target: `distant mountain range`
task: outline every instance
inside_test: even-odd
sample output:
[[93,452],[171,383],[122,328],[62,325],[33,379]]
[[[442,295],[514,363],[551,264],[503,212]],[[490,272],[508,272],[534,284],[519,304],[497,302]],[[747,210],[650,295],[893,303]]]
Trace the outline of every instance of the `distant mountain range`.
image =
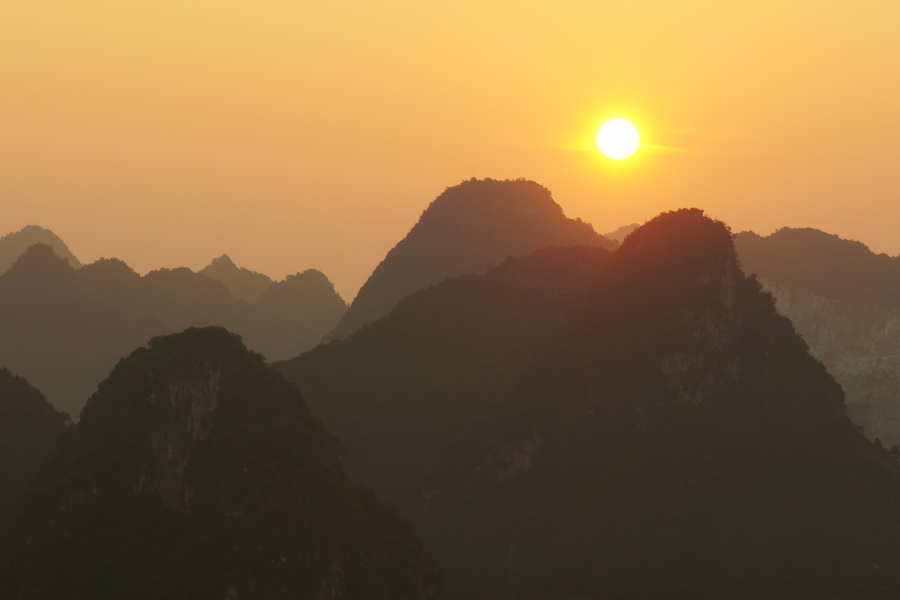
[[[341,470],[341,445],[308,411],[299,391],[242,344],[240,338],[220,328],[191,329],[179,334],[156,338],[121,361],[90,399],[79,423],[63,433],[46,467],[37,478],[0,545],[0,598],[126,599],[363,598],[378,600],[443,599],[439,569],[423,550],[409,526]],[[4,372],[0,370],[0,393],[4,392]]]
[[735,244],[745,271],[776,281],[799,286],[823,297],[839,300],[894,307],[900,306],[900,258],[874,253],[861,242],[848,240],[811,228],[794,229],[783,228],[765,238],[752,232],[743,232],[735,235]]
[[611,232],[603,235],[608,239],[622,244],[626,236],[639,227],[638,223],[634,223],[622,226]]
[[759,274],[765,289],[775,295],[779,312],[791,319],[796,329],[809,345],[814,356],[821,360],[845,390],[850,416],[873,438],[878,438],[889,446],[900,443],[900,263],[900,258],[874,253],[863,244],[813,229],[782,228],[766,238],[749,231],[735,235],[735,243],[745,272]]
[[428,206],[415,226],[388,254],[368,279],[336,328],[326,339],[341,339],[390,312],[402,298],[447,278],[472,273],[483,273],[511,256],[523,256],[548,246],[574,246],[591,245],[612,249],[616,244],[596,233],[590,224],[566,217],[547,189],[531,180],[477,180],[473,178],[446,190]]
[[38,226],[30,225],[17,232],[10,233],[0,238],[0,274],[5,273],[28,248],[36,244],[41,243],[50,246],[59,257],[67,261],[75,270],[82,266],[80,262],[61,239],[51,231]]
[[509,262],[485,275],[452,279],[406,298],[388,317],[340,341],[275,366],[306,391],[311,407],[346,442],[350,470],[400,507],[444,567],[449,596],[461,598],[801,598],[890,598],[900,586],[900,471],[892,455],[868,441],[847,417],[842,391],[754,279],[741,272],[729,230],[695,209],[663,214],[633,232],[612,255],[598,249],[552,250]]
[[4,275],[0,276],[0,365],[22,375],[44,392],[55,406],[76,416],[95,387],[130,350],[163,333],[180,331],[192,326],[220,325],[244,335],[249,345],[272,360],[288,358],[314,346],[338,321],[347,307],[326,277],[318,271],[308,271],[270,285],[252,305],[233,296],[221,282],[186,269],[162,269],[140,276],[119,259],[102,259],[76,270],[46,245],[38,244],[30,247]]
[[275,283],[272,279],[261,273],[238,267],[227,255],[223,255],[213,260],[211,264],[200,271],[201,274],[221,282],[228,288],[232,295],[249,303],[255,302],[263,292]]

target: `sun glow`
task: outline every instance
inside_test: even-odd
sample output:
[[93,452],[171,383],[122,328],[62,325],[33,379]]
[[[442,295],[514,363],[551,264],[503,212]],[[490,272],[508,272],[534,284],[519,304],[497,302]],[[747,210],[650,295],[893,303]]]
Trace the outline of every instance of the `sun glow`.
[[621,119],[614,119],[604,124],[599,131],[597,137],[597,144],[601,152],[607,157],[614,160],[622,160],[633,155],[639,145],[639,135],[637,129],[628,121]]

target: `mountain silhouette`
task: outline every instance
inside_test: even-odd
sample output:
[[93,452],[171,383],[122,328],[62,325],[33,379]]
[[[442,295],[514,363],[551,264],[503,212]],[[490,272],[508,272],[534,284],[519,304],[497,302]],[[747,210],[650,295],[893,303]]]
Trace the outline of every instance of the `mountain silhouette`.
[[611,232],[603,235],[608,239],[620,243],[624,240],[626,236],[639,227],[638,223],[634,223],[622,226]]
[[432,202],[409,233],[388,254],[371,275],[336,328],[325,340],[342,339],[365,325],[387,314],[403,297],[447,278],[470,273],[482,273],[511,256],[524,256],[546,246],[561,245],[575,246],[594,245],[612,249],[616,244],[596,233],[590,225],[579,220],[567,218],[548,190],[535,182],[523,180],[477,180],[473,179],[447,189]]
[[252,348],[273,359],[290,358],[312,347],[338,322],[346,307],[326,277],[317,271],[308,271],[273,285],[253,305],[234,297],[222,283],[186,268],[156,270],[142,276],[118,259],[101,259],[76,271],[44,244],[32,246],[0,280],[0,365],[20,374],[40,388],[55,407],[77,416],[88,397],[123,356],[152,337],[193,327],[222,326],[246,336]]
[[345,598],[408,599],[441,598],[439,570],[420,548],[410,528],[341,470],[341,444],[310,414],[299,391],[232,335],[222,328],[193,329],[155,339],[120,362],[91,398],[78,424],[64,433],[4,541],[5,571],[0,579],[4,598],[134,599],[151,598]]
[[153,336],[163,333],[161,322],[151,316],[141,317],[110,304],[86,290],[79,279],[92,274],[89,266],[76,271],[49,246],[37,244],[28,249],[9,270],[0,277],[0,365],[24,377],[42,391],[54,406],[61,410],[77,416],[85,400],[121,357]]
[[0,530],[2,530],[10,514],[22,500],[28,485],[42,464],[51,454],[55,441],[69,422],[68,415],[58,413],[46,400],[41,393],[22,378],[13,375],[6,369],[0,369]]
[[878,438],[889,446],[900,443],[900,334],[895,325],[900,307],[900,258],[874,253],[863,244],[813,229],[783,228],[765,238],[749,231],[735,235],[735,243],[745,271],[759,275],[766,290],[776,295],[778,310],[790,319],[810,346],[814,356],[822,361],[845,390],[849,414],[873,439]]
[[29,247],[39,243],[45,244],[51,247],[58,256],[68,261],[69,265],[76,269],[82,267],[80,262],[61,239],[51,231],[34,225],[30,225],[17,232],[10,233],[0,238],[0,274],[5,273]]
[[222,256],[213,260],[210,264],[199,272],[222,283],[228,288],[232,295],[249,303],[255,302],[264,291],[275,282],[266,275],[245,268],[239,267],[226,255]]
[[274,365],[291,381],[301,386],[312,410],[347,444],[347,469],[392,503],[400,506],[413,519],[421,512],[422,488],[440,453],[452,437],[511,389],[524,366],[579,305],[610,252],[598,247],[550,247],[524,258],[509,259],[484,275],[468,275],[445,281],[403,299],[391,314],[341,341],[323,345],[292,360]]
[[[494,381],[508,368],[504,383],[483,394],[465,389],[466,373],[457,380],[450,360],[387,359],[372,349],[424,347],[434,329],[478,331],[479,315],[470,324],[463,300],[447,295],[446,305],[460,307],[452,322],[447,311],[423,313],[417,326],[388,328],[425,293],[408,298],[391,316],[344,340],[317,349],[279,367],[294,380],[309,381],[310,397],[327,425],[341,431],[356,472],[369,474],[385,497],[408,498],[398,504],[413,519],[425,543],[443,565],[450,596],[464,598],[850,598],[892,598],[900,584],[900,472],[890,454],[870,442],[847,417],[842,390],[774,306],[774,300],[740,270],[729,229],[697,209],[662,214],[632,233],[601,267],[568,318],[557,321],[525,361],[498,345],[490,353]],[[369,397],[340,380],[362,377],[373,391]],[[383,429],[408,433],[389,445],[379,438]],[[390,472],[413,469],[416,482]],[[402,452],[413,466],[393,466]],[[427,290],[436,297],[454,281]],[[362,339],[376,335],[385,339],[378,346]],[[432,355],[453,344],[439,343]],[[485,384],[472,378],[474,391]],[[377,391],[397,388],[395,396]],[[451,397],[461,404],[455,415]]]
[[900,306],[900,258],[874,253],[861,242],[849,240],[811,228],[794,229],[782,228],[766,238],[752,232],[741,232],[735,236],[735,243],[744,271],[782,283],[796,285],[826,298],[894,307]]
[[251,306],[251,323],[246,335],[247,344],[262,353],[271,361],[288,359],[316,346],[323,337],[335,327],[347,310],[347,305],[324,274],[316,269],[287,276],[283,281],[274,283],[265,290]]

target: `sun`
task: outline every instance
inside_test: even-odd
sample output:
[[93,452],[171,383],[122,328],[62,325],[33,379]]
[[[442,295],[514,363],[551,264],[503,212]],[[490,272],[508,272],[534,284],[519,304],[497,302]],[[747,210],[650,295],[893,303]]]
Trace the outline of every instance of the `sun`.
[[600,129],[597,136],[597,144],[601,152],[607,157],[614,160],[622,160],[632,156],[639,146],[639,135],[637,130],[631,123],[622,119],[614,119],[604,124]]

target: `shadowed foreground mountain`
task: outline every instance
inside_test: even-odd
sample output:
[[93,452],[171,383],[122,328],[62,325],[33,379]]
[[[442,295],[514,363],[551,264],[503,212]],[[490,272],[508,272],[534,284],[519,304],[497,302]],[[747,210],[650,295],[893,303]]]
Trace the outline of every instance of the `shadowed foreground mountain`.
[[10,513],[23,498],[25,490],[43,462],[50,456],[54,442],[69,421],[68,416],[55,411],[40,392],[23,379],[15,376],[5,369],[0,369],[0,529],[1,531]]
[[79,423],[63,434],[52,457],[38,478],[4,543],[3,599],[32,598],[106,599],[211,598],[225,599],[314,598],[416,599],[441,597],[439,571],[422,550],[409,527],[340,469],[341,444],[309,413],[299,391],[241,343],[240,338],[220,328],[208,328],[157,338],[122,361],[90,400]]
[[80,268],[81,264],[63,241],[51,231],[38,226],[30,225],[17,232],[10,233],[0,238],[0,274],[5,273],[28,248],[39,243],[49,245],[58,256],[68,261],[69,265],[76,269]]
[[437,284],[403,300],[392,313],[339,343],[325,344],[293,360],[274,364],[290,381],[301,382],[309,405],[348,446],[347,465],[350,473],[376,488],[391,504],[402,505],[405,513],[414,517],[421,511],[423,489],[439,456],[458,433],[482,416],[489,407],[511,389],[526,364],[585,298],[586,292],[610,254],[599,247],[551,247],[524,258],[509,259],[485,275],[467,275]]
[[[602,598],[686,598],[784,599],[894,598],[900,588],[900,472],[887,454],[875,447],[846,416],[842,391],[756,282],[739,270],[729,229],[694,209],[663,214],[631,233],[606,262],[570,320],[561,319],[557,333],[522,368],[509,349],[492,359],[501,372],[505,362],[515,380],[461,405],[463,418],[446,417],[443,429],[424,407],[462,383],[451,368],[442,369],[443,338],[432,347],[414,337],[433,328],[477,330],[461,308],[451,323],[431,324],[425,315],[417,328],[399,327],[402,304],[391,317],[345,340],[315,350],[280,368],[300,384],[310,383],[310,394],[327,424],[341,428],[357,472],[371,473],[381,493],[406,498],[400,505],[413,518],[427,546],[443,564],[450,597],[543,599]],[[416,468],[417,484],[389,475],[391,461],[401,452],[414,456],[421,451],[426,458]],[[370,355],[362,340],[380,327],[380,338],[393,337],[394,358]],[[360,393],[332,376],[363,377],[375,394]],[[402,428],[408,437],[375,443],[382,428]],[[407,343],[433,358],[407,362],[402,349]],[[389,381],[405,366],[407,390]],[[380,390],[399,389],[386,410]],[[352,456],[360,446],[373,451],[369,456]],[[419,418],[429,439],[415,435]],[[428,290],[435,296],[454,281]],[[431,437],[446,441],[436,452]],[[422,294],[407,299],[407,312]]]
[[851,418],[863,427],[870,437],[880,439],[889,446],[900,442],[900,280],[900,258],[874,254],[863,244],[813,229],[794,229],[784,228],[765,238],[749,231],[735,235],[735,243],[745,271],[759,275],[765,289],[775,296],[779,312],[791,319],[796,329],[810,345],[813,355],[822,361],[844,389]]
[[544,247],[556,245],[567,246],[594,245],[610,249],[615,247],[615,243],[597,234],[589,224],[566,217],[547,189],[535,182],[523,180],[477,180],[473,178],[447,190],[431,203],[405,238],[398,243],[378,266],[364,285],[337,327],[326,339],[341,339],[390,312],[402,298],[447,278],[472,273],[482,273],[511,256],[524,256]]
[[326,277],[317,271],[308,271],[271,285],[252,306],[230,294],[224,284],[185,268],[156,270],[142,277],[119,259],[101,259],[76,271],[47,246],[39,244],[30,248],[0,280],[0,365],[20,374],[43,390],[53,405],[76,416],[88,397],[121,357],[154,336],[195,326],[220,325],[244,335],[252,348],[272,359],[289,358],[315,345],[337,322],[347,307]]

